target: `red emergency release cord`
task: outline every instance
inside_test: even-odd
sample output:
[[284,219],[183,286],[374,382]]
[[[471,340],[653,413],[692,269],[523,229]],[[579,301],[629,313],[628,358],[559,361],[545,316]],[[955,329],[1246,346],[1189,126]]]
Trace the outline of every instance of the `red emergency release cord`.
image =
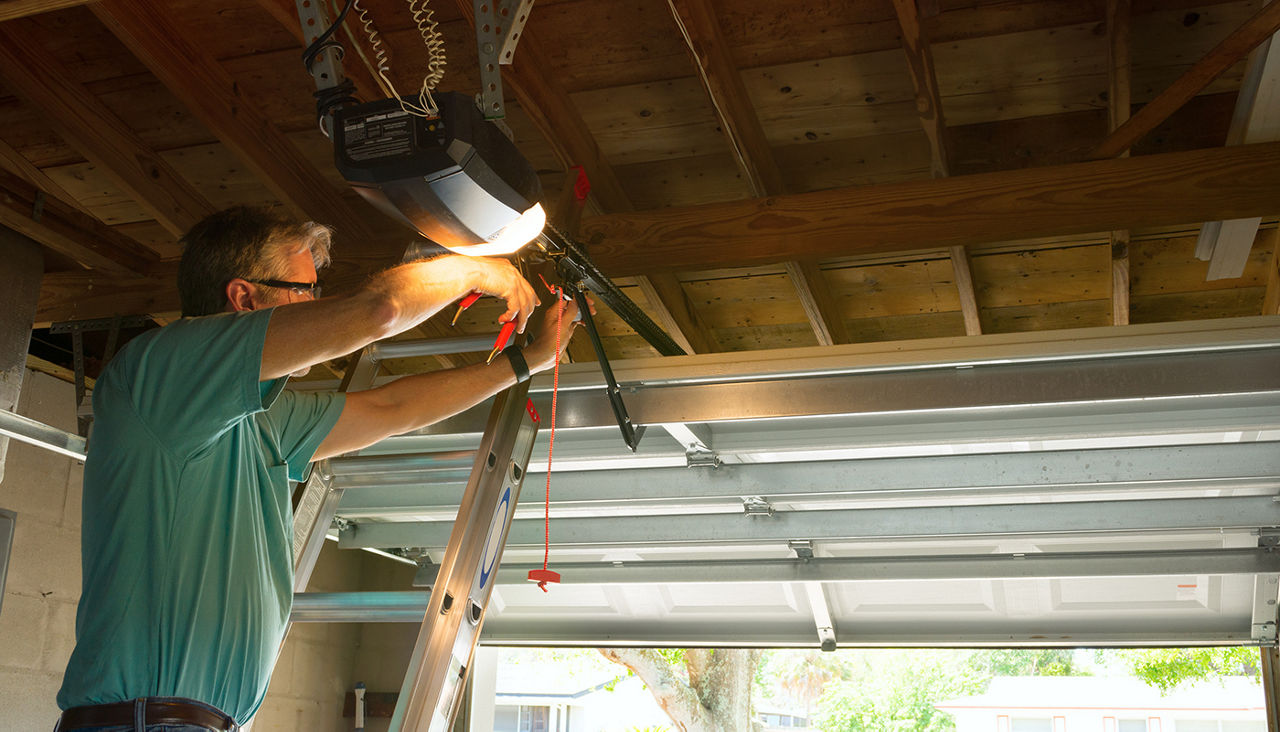
[[546,583],[551,582],[558,583],[561,575],[548,569],[550,541],[549,543],[551,466],[554,449],[558,395],[558,381],[560,361],[559,357],[562,341],[562,332],[564,309],[563,287],[552,287],[543,277],[543,282],[555,297],[557,302],[556,354],[557,355],[553,369],[553,389],[550,424],[550,434],[547,464],[547,473],[544,524],[544,562],[541,570],[529,570],[528,579],[536,582],[543,592],[547,592]]

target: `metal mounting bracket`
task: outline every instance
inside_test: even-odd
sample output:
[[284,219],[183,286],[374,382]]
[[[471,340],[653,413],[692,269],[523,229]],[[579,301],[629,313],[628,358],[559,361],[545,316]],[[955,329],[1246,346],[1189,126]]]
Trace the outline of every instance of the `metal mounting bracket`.
[[486,119],[494,120],[505,118],[505,113],[500,66],[511,64],[518,43],[533,5],[533,0],[473,0],[477,49],[481,81],[480,108]]
[[772,505],[765,498],[758,496],[751,496],[743,499],[743,504],[744,514],[748,516],[762,516],[771,517],[775,514]]

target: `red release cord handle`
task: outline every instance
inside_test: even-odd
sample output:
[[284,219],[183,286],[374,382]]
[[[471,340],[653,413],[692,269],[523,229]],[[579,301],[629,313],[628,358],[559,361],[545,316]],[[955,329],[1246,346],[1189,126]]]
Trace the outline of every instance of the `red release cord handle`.
[[[548,569],[549,557],[549,514],[552,458],[554,449],[558,395],[558,381],[560,361],[557,356],[553,369],[553,391],[550,424],[550,434],[547,467],[547,476],[544,521],[544,560],[542,569],[529,570],[528,580],[536,582],[542,591],[547,592],[546,584],[551,583],[560,583],[560,574]],[[560,353],[564,310],[564,292],[562,287],[552,287],[543,278],[543,282],[557,299],[556,355]]]

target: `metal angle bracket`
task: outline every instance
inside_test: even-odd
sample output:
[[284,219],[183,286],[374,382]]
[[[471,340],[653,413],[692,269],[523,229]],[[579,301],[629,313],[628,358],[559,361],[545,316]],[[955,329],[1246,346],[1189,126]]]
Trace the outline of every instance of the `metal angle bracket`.
[[764,498],[759,496],[743,497],[743,509],[744,515],[753,517],[758,516],[771,517],[775,514],[772,505]]
[[1277,646],[1277,627],[1278,613],[1277,604],[1280,599],[1280,574],[1256,574],[1254,580],[1253,605],[1251,625],[1251,636],[1260,646]]

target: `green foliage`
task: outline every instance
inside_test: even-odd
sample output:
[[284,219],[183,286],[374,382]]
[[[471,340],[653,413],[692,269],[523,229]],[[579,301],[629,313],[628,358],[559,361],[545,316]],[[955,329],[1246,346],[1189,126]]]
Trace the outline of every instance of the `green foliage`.
[[934,704],[947,699],[982,692],[989,678],[971,658],[973,652],[937,650],[875,650],[846,654],[849,665],[849,679],[829,685],[819,704],[818,727],[826,732],[897,732],[909,730],[921,732],[944,732],[956,729],[950,716],[935,709]]
[[672,732],[671,728],[662,726],[654,726],[640,727],[635,726],[628,728],[627,732]]
[[[1163,694],[1168,694],[1181,684],[1192,683],[1212,678],[1220,680],[1227,676],[1244,676],[1259,677],[1259,651],[1254,647],[1196,647],[1189,648],[1124,649],[1114,653],[1133,675],[1160,689]],[[1103,654],[1099,651],[1100,660]]]
[[974,653],[970,658],[975,670],[988,676],[1068,676],[1089,674],[1077,667],[1073,649],[1010,649],[992,649]]

